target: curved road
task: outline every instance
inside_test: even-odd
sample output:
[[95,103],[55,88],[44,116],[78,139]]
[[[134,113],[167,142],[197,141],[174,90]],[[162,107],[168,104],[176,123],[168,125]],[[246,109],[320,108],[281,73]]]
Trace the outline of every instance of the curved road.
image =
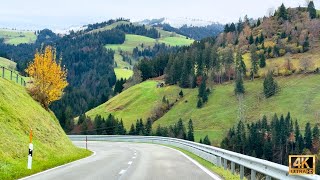
[[[176,150],[159,145],[151,144],[115,142],[88,142],[88,148],[96,153],[92,156],[67,165],[49,170],[23,179],[38,180],[57,180],[55,179],[64,180],[80,179],[83,180],[142,180],[195,180],[220,179],[218,176],[212,173],[184,154]],[[85,147],[85,142],[74,142],[74,144],[80,147]]]

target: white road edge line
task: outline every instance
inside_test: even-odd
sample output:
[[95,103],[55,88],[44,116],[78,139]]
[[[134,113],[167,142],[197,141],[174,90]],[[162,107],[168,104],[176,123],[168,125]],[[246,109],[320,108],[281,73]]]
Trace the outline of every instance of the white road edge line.
[[127,171],[125,170],[121,170],[119,173],[120,175],[125,173]]
[[39,175],[50,172],[51,171],[64,167],[69,165],[74,164],[78,162],[92,157],[96,155],[96,152],[95,151],[91,151],[94,153],[92,155],[78,160],[74,161],[71,162],[63,165],[52,168],[38,173],[25,177],[24,177],[18,180],[25,180]]
[[132,163],[132,161],[129,161],[128,164],[131,165]]
[[206,173],[212,178],[216,180],[222,180],[222,178],[217,175],[213,173],[209,170],[193,159],[187,155],[180,151],[170,147],[164,146],[162,146],[170,149],[171,149],[180,153],[181,154],[197,166]]

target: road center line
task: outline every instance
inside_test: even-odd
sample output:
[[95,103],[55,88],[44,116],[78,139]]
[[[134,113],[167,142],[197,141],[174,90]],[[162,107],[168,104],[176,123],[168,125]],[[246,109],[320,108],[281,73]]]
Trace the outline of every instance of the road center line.
[[119,173],[120,175],[125,173],[127,171],[125,170],[121,170]]
[[132,161],[129,161],[128,164],[131,165],[132,163]]

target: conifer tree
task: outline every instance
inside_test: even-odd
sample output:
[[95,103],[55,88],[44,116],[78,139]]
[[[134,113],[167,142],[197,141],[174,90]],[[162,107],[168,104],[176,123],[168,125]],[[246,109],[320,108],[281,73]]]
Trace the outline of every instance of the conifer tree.
[[85,120],[86,119],[86,115],[85,114],[81,114],[79,117],[77,125],[81,125]]
[[251,60],[251,64],[252,80],[254,79],[254,75],[258,73],[258,69],[259,69],[258,65],[259,61],[259,58],[256,51],[257,51],[257,49],[255,45],[251,45],[250,48]]
[[316,18],[317,16],[317,10],[315,9],[314,2],[312,1],[310,1],[308,5],[308,8],[307,9],[309,13],[309,17],[312,19]]
[[243,60],[242,54],[239,48],[236,55],[236,71],[240,71],[240,74],[244,76],[246,72],[246,66]]
[[202,100],[199,98],[198,97],[197,108],[201,108],[203,105]]
[[272,161],[273,156],[272,145],[271,141],[269,139],[264,143],[263,150],[264,158],[269,161]]
[[184,95],[183,91],[181,90],[179,93],[180,98],[182,98]]
[[[201,99],[201,106],[199,106],[197,105],[198,108],[202,107],[202,105],[208,101],[208,92],[206,86],[206,77],[203,77],[201,83],[199,87],[198,94],[198,98]],[[199,100],[198,103],[199,105]]]
[[125,135],[126,134],[126,130],[123,123],[123,122],[122,118],[120,122],[119,121],[119,125],[118,134],[121,135]]
[[250,45],[254,43],[254,39],[252,33],[249,38],[249,43]]
[[311,126],[309,122],[306,124],[305,131],[305,136],[304,134],[305,140],[305,147],[311,150],[312,148],[312,135]]
[[134,125],[132,123],[129,133],[129,135],[136,135],[136,131]]
[[312,132],[312,148],[311,152],[314,154],[317,154],[319,152],[320,144],[320,132],[318,126],[319,125],[315,125]]
[[148,136],[152,135],[152,122],[151,118],[148,118],[145,126],[145,135]]
[[262,31],[259,38],[259,42],[262,44],[264,41],[264,36]]
[[235,84],[235,90],[234,90],[236,95],[244,94],[245,90],[243,83],[243,79],[241,74],[239,70],[238,70],[236,79]]
[[260,17],[259,19],[258,17],[257,23],[257,27],[261,25]]
[[272,72],[268,72],[268,74],[266,78],[264,80],[263,84],[264,94],[266,98],[268,98],[276,94],[278,87],[277,82],[275,81],[273,77],[273,73]]
[[283,3],[282,4],[279,9],[278,12],[278,18],[282,18],[284,20],[288,20],[288,13],[286,8]]
[[305,52],[309,50],[309,39],[307,35],[303,44],[303,52]]
[[261,54],[260,57],[259,67],[262,68],[264,68],[266,66],[266,62],[265,55],[263,54]]
[[193,123],[191,119],[190,118],[188,125],[188,138],[186,138],[190,141],[194,141],[194,134]]
[[203,141],[203,144],[210,145],[211,145],[211,142],[208,136],[209,135],[206,135]]

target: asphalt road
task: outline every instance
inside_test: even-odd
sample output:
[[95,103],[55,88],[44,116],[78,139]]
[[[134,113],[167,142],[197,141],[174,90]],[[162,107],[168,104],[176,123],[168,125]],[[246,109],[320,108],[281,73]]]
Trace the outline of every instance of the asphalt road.
[[[76,162],[41,173],[24,179],[33,180],[181,180],[196,180],[219,179],[219,177],[206,169],[190,158],[178,151],[164,146],[152,144],[112,142],[88,142],[88,148],[96,153],[93,156],[80,160]],[[74,142],[74,144],[80,147],[85,147],[85,142]]]

